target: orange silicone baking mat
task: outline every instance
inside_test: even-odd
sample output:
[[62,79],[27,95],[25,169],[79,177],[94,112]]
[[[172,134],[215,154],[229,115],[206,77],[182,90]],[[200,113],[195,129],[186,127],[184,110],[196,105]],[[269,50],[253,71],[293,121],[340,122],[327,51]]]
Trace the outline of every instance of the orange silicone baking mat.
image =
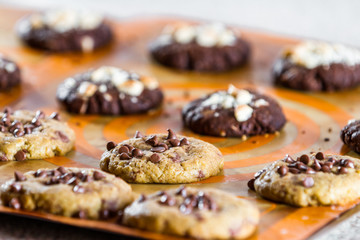
[[[175,71],[161,66],[151,61],[147,50],[149,42],[157,35],[166,24],[176,21],[186,21],[180,19],[153,17],[126,19],[111,22],[116,40],[112,45],[90,54],[51,54],[30,49],[21,45],[13,30],[15,23],[25,12],[17,10],[0,8],[0,51],[20,64],[22,70],[23,84],[7,93],[0,93],[0,108],[9,105],[15,108],[42,109],[49,113],[53,111],[60,111],[62,116],[76,132],[76,149],[64,157],[57,157],[45,160],[32,160],[20,162],[0,162],[0,184],[12,177],[14,170],[23,171],[34,170],[41,167],[70,166],[98,167],[98,162],[108,140],[119,142],[132,136],[137,129],[146,134],[165,132],[168,127],[182,134],[199,138],[217,146],[225,156],[225,168],[223,174],[191,185],[195,187],[211,187],[221,189],[250,200],[256,204],[261,211],[261,221],[258,229],[252,239],[305,239],[355,205],[331,207],[294,208],[281,204],[276,204],[262,199],[247,189],[247,181],[259,170],[271,162],[289,154],[296,156],[309,151],[320,151],[356,155],[343,146],[339,138],[340,129],[353,117],[359,117],[360,105],[356,104],[360,99],[359,88],[339,93],[303,93],[275,87],[271,85],[271,67],[281,48],[286,45],[295,43],[297,40],[246,30],[242,30],[242,36],[251,43],[252,49],[251,61],[246,67],[223,74],[205,74]],[[165,103],[161,109],[142,115],[111,117],[70,115],[60,109],[55,100],[56,87],[65,77],[102,65],[112,65],[157,77],[165,93]],[[232,138],[221,138],[201,136],[183,128],[180,115],[182,106],[191,100],[215,90],[227,88],[230,83],[238,87],[250,87],[275,97],[284,109],[288,121],[281,133],[254,137],[245,140]],[[0,207],[0,212],[32,217],[83,227],[103,230],[121,234],[147,238],[166,239],[176,238],[120,226],[115,223],[73,219],[45,214],[13,210],[5,207]],[[134,191],[147,193],[177,187],[177,185],[155,184],[132,184]]]

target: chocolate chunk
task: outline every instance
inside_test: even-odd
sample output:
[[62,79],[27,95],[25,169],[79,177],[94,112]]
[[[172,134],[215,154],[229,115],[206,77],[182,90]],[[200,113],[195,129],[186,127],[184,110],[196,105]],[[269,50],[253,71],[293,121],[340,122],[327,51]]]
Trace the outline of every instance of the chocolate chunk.
[[250,179],[247,184],[247,185],[249,188],[250,189],[254,191],[255,191],[254,182],[255,184],[255,178],[251,179]]
[[81,186],[77,185],[76,184],[73,188],[73,192],[78,193],[84,193],[85,192],[85,188]]
[[129,154],[125,153],[121,153],[120,156],[120,160],[127,160],[131,159],[131,155],[130,157]]
[[143,155],[142,151],[140,149],[134,148],[131,153],[132,156],[136,158],[141,158]]
[[285,176],[288,172],[288,167],[284,166],[280,166],[282,167],[279,167],[277,171],[280,175],[281,177]]
[[11,184],[9,189],[11,192],[18,193],[22,190],[22,186],[18,183],[15,182]]
[[129,154],[130,152],[128,147],[126,146],[121,146],[118,150],[118,152],[119,154],[124,153]]
[[145,136],[139,131],[136,131],[135,136],[134,134],[134,138],[141,138]]
[[108,151],[109,151],[116,147],[116,144],[113,142],[111,141],[107,143],[106,147]]
[[314,185],[314,181],[312,177],[305,177],[303,181],[302,180],[302,184],[305,188],[309,188],[313,186]]
[[24,150],[19,150],[14,156],[17,162],[18,161],[22,161],[26,159],[26,155]]
[[323,152],[319,152],[315,155],[316,159],[322,160],[325,159],[325,156]]
[[57,120],[60,121],[60,116],[58,112],[54,112],[48,117],[51,119]]
[[300,161],[305,164],[307,164],[305,165],[309,164],[310,160],[309,156],[305,154],[300,156]]
[[158,163],[160,160],[160,156],[157,154],[155,153],[151,155],[150,158],[149,158],[152,163]]
[[180,146],[189,145],[189,142],[187,138],[182,138],[180,142]]
[[59,131],[55,131],[55,134],[59,137],[62,142],[67,143],[70,141],[69,139],[63,132]]
[[20,181],[25,181],[26,179],[26,178],[21,172],[15,171],[14,173],[15,181],[19,182]]
[[98,171],[94,171],[93,176],[94,179],[96,180],[100,180],[105,178],[105,175],[102,173]]
[[149,137],[145,142],[153,147],[157,146],[158,144],[158,137],[155,135],[153,135]]
[[170,129],[167,129],[168,133],[167,139],[169,140],[170,139],[177,139],[177,137],[175,133]]
[[18,198],[12,198],[9,203],[9,207],[13,208],[18,210],[19,209],[21,208],[21,204]]

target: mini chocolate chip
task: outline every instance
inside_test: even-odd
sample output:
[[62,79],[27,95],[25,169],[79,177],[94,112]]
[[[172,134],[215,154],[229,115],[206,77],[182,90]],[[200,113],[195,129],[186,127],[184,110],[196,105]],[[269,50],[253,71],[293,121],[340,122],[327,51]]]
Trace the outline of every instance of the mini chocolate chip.
[[296,161],[290,156],[291,155],[286,154],[285,158],[282,160],[287,163],[292,163]]
[[308,155],[304,154],[300,156],[300,161],[305,164],[307,165],[310,161],[310,159]]
[[187,195],[186,187],[185,186],[181,186],[176,190],[175,194],[177,195],[181,195],[182,197],[186,197]]
[[9,203],[9,207],[16,209],[20,209],[21,208],[21,204],[18,198],[12,198]]
[[180,140],[176,139],[169,139],[168,141],[172,147],[176,147],[180,145]]
[[79,183],[79,179],[75,176],[76,177],[73,177],[69,180],[66,182],[66,184],[71,185],[75,184],[73,185],[75,185]]
[[296,168],[289,168],[289,172],[294,173],[292,174],[296,174],[300,173],[300,170]]
[[3,115],[2,120],[3,125],[7,127],[11,125],[10,120],[10,118],[6,116],[8,115],[5,115],[7,114]]
[[43,177],[47,176],[47,175],[46,171],[42,170],[37,170],[34,174],[35,177]]
[[153,147],[150,149],[152,152],[161,153],[166,151],[166,148],[163,146],[156,146],[158,147]]
[[354,168],[354,162],[351,160],[347,159],[346,161],[345,159],[345,163],[344,166],[348,168]]
[[321,166],[318,160],[314,160],[313,169],[314,167],[315,171],[320,171],[322,167]]
[[305,171],[307,170],[307,166],[303,163],[301,162],[297,162],[296,165],[297,169]]
[[36,127],[38,127],[42,124],[40,122],[37,118],[33,118],[31,122],[31,124],[35,126]]
[[20,137],[25,135],[25,133],[23,129],[19,128],[17,129],[15,129],[13,133],[14,136],[16,137]]
[[134,147],[128,144],[124,144],[123,146],[127,147],[129,150],[129,152],[133,152],[131,151],[135,148]]
[[314,185],[314,181],[312,177],[305,177],[303,181],[302,180],[302,184],[305,188],[309,188],[313,186]]
[[325,165],[323,165],[321,169],[323,172],[327,173],[331,172],[331,170],[329,166]]
[[333,163],[331,162],[326,162],[323,164],[327,166],[331,169],[333,167]]
[[306,173],[309,174],[315,174],[316,172],[314,169],[309,167],[308,169],[307,167]]
[[68,172],[66,170],[63,166],[61,166],[56,169],[56,170],[60,172],[62,175]]
[[19,193],[21,191],[22,187],[23,186],[18,183],[15,182],[10,185],[10,189],[8,189],[12,192]]
[[128,154],[124,152],[120,154],[120,160],[127,160],[131,159],[131,155],[130,157],[129,154]]
[[130,152],[128,147],[126,146],[121,146],[118,150],[118,152],[119,154],[124,153],[129,154]]
[[133,157],[137,158],[141,158],[143,155],[142,151],[140,149],[134,148],[131,153]]
[[330,162],[334,164],[338,162],[337,161],[331,157],[329,158],[328,158],[327,162]]
[[26,155],[24,151],[25,150],[19,150],[14,156],[17,162],[18,161],[22,161],[26,159]]
[[75,175],[77,178],[82,179],[84,175],[82,172],[77,172]]
[[288,167],[284,166],[280,166],[282,167],[279,167],[277,171],[280,175],[281,177],[285,176],[288,172]]
[[182,138],[180,142],[180,146],[189,145],[189,142],[187,138]]
[[147,200],[147,199],[146,195],[142,194],[141,194],[139,198],[138,202],[143,202]]
[[15,130],[23,127],[22,123],[16,120],[14,121],[13,121],[9,129],[9,131],[13,133]]
[[247,184],[247,185],[249,188],[250,189],[254,191],[255,191],[254,182],[255,184],[255,179],[253,178],[254,179],[250,179]]
[[177,137],[175,133],[170,129],[167,129],[168,133],[167,139],[169,140],[170,139],[177,139]]
[[134,134],[134,138],[141,138],[145,136],[139,131],[136,131],[135,136]]
[[77,185],[76,184],[73,188],[73,192],[78,193],[84,193],[85,192],[85,188],[81,186]]
[[39,110],[37,110],[35,116],[35,118],[40,119],[46,118],[45,117],[45,115],[43,111]]
[[93,176],[94,179],[96,180],[100,180],[106,177],[104,174],[98,171],[94,171]]
[[107,143],[106,147],[108,151],[109,151],[116,147],[116,144],[113,142],[111,141]]
[[145,142],[150,145],[154,147],[158,145],[158,139],[156,135],[153,135],[149,137]]
[[164,204],[170,206],[174,206],[176,203],[176,199],[166,194],[162,196],[161,197],[159,201],[159,203]]
[[263,169],[259,171],[254,174],[254,178],[256,179],[260,177],[260,176],[267,170]]
[[57,134],[61,141],[65,143],[71,142],[70,141],[69,139],[63,132],[59,131],[55,131],[55,134]]
[[51,119],[57,120],[60,121],[60,116],[58,112],[54,112],[48,117]]
[[15,181],[25,181],[26,179],[26,178],[21,172],[15,171],[14,172]]
[[345,167],[339,167],[338,172],[338,173],[343,174],[344,174],[348,173],[348,169]]
[[316,159],[322,160],[326,157],[325,156],[323,152],[319,152],[315,155]]
[[25,134],[31,134],[32,133],[32,129],[29,127],[24,127],[24,130]]
[[149,159],[150,159],[150,161],[154,163],[158,163],[160,160],[160,156],[157,154],[155,153],[151,155]]

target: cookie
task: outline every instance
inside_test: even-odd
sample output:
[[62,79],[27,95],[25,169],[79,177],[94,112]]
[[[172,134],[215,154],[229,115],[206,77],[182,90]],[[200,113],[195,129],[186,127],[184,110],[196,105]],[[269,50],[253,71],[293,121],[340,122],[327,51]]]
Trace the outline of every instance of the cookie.
[[328,155],[321,152],[306,154],[294,159],[287,154],[284,159],[277,161],[255,174],[254,179],[250,180],[248,184],[249,188],[253,189],[261,196],[270,200],[300,207],[328,205],[343,205],[354,201],[360,198],[360,160],[349,156],[333,155]]
[[348,146],[349,148],[358,153],[360,153],[360,120],[358,120],[352,119],[354,120],[350,120],[346,126],[341,130],[340,137],[344,144]]
[[10,108],[6,108],[4,112],[0,112],[0,161],[22,161],[26,159],[41,159],[48,158],[60,155],[64,155],[73,149],[75,140],[75,135],[72,129],[65,123],[60,121],[58,113],[53,113],[48,117],[40,110],[36,111],[20,110],[13,112]]
[[132,202],[133,198],[131,187],[122,180],[111,175],[95,169],[77,168],[68,168],[60,167],[56,169],[40,169],[36,171],[31,171],[24,174],[15,171],[15,179],[10,180],[3,184],[0,189],[2,204],[16,209],[20,209],[30,211],[37,211],[70,217],[74,217],[92,219],[107,218],[112,216]]
[[275,100],[270,97],[253,90],[243,89],[238,89],[231,84],[226,92],[225,90],[215,92],[199,99],[194,100],[185,106],[182,111],[182,117],[184,125],[196,133],[207,135],[225,137],[241,137],[246,138],[247,136],[260,135],[268,133],[273,133],[280,130],[286,124],[286,119],[280,106]]
[[139,76],[138,74],[126,71],[119,68],[107,66],[104,66],[97,69],[93,70],[68,78],[58,87],[57,94],[57,99],[66,109],[69,113],[84,114],[119,115],[123,115],[143,113],[159,107],[163,100],[163,94],[156,79],[148,76]]
[[277,60],[274,66],[274,79],[275,83],[283,86],[289,88],[306,91],[323,91],[328,92],[341,90],[351,88],[360,84],[360,51],[340,44],[333,44],[317,41],[306,41],[284,51],[281,58]]
[[112,38],[112,32],[108,24],[104,21],[104,17],[96,13],[84,11],[66,10],[51,10],[40,13],[35,13],[25,17],[18,22],[17,27],[17,31],[18,35],[23,42],[29,46],[34,48],[56,52],[77,51],[86,52],[90,52],[109,43]]
[[136,133],[134,138],[122,142],[117,145],[111,141],[107,145],[107,150],[103,154],[100,161],[100,168],[105,171],[112,173],[128,182],[135,183],[190,183],[205,179],[220,173],[223,168],[224,162],[221,152],[214,146],[206,142],[194,138],[177,135],[170,129],[168,129],[168,134],[155,134],[148,136],[144,136],[139,132]]
[[165,27],[162,34],[150,45],[150,49],[151,55],[155,61],[165,66],[181,70],[191,70],[201,72],[221,72],[231,70],[245,64],[248,60],[250,53],[250,47],[248,43],[240,37],[240,34],[229,28],[221,24],[179,24]]
[[124,210],[123,221],[125,225],[159,233],[175,235],[200,239],[244,239],[251,235],[256,229],[259,222],[259,211],[255,206],[246,200],[239,198],[223,191],[212,189],[199,189],[188,187],[180,187],[180,188],[167,191],[162,191],[148,196],[142,195]]
[[17,64],[9,59],[5,58],[0,55],[0,91],[6,91],[14,87],[15,86],[20,84],[21,80],[21,73],[19,68]]

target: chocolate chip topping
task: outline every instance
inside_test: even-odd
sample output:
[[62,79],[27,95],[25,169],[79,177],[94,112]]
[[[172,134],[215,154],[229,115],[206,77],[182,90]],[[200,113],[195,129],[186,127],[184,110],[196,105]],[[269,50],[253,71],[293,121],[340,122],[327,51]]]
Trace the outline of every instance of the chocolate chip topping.
[[149,137],[145,142],[150,145],[154,147],[158,145],[158,137],[155,135],[153,135]]
[[137,158],[141,158],[143,155],[142,151],[140,149],[134,148],[131,153],[133,157]]
[[169,129],[167,129],[168,133],[168,135],[165,142],[161,143],[158,141],[160,141],[159,138],[155,135],[153,135],[147,138],[146,143],[152,146],[151,151],[159,153],[161,153],[167,150],[172,147],[176,147],[181,146],[188,145],[190,144],[187,138],[183,138],[180,140],[179,141],[173,130]]
[[60,116],[58,112],[53,112],[49,117],[50,119],[54,119],[55,120],[60,121]]
[[160,156],[157,154],[155,153],[151,155],[149,159],[152,163],[158,163],[160,160]]
[[106,147],[108,151],[109,151],[116,147],[116,144],[113,142],[111,141],[107,143]]
[[180,142],[180,146],[189,145],[189,142],[187,138],[182,138]]
[[26,159],[26,152],[23,150],[19,150],[14,156],[17,162],[18,161],[22,161]]
[[145,136],[139,131],[136,131],[135,136],[134,134],[134,138],[141,138]]
[[105,178],[105,175],[102,173],[98,171],[94,171],[93,176],[95,181],[96,180],[100,180]]
[[26,179],[26,178],[21,172],[15,171],[14,173],[15,181],[20,182],[21,181],[25,181]]
[[279,167],[277,172],[281,175],[279,176],[285,176],[288,172],[288,167],[286,166],[282,166],[280,167]]
[[169,140],[170,139],[177,139],[177,137],[175,133],[174,134],[173,130],[169,129],[167,129],[168,133],[167,139]]
[[324,153],[320,152],[319,152],[315,155],[316,159],[323,160],[325,157]]

